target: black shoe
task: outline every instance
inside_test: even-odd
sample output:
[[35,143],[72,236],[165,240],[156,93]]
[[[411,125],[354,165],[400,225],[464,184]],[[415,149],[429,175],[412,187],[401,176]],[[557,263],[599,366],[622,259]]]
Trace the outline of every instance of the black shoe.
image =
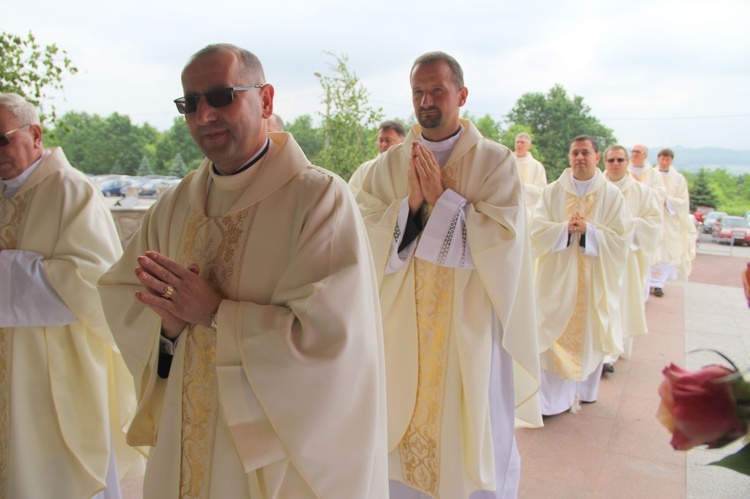
[[653,294],[658,297],[663,297],[664,295],[663,289],[656,287],[658,288],[654,288],[654,292]]
[[614,373],[614,366],[610,363],[604,363],[603,366],[602,372],[605,373]]

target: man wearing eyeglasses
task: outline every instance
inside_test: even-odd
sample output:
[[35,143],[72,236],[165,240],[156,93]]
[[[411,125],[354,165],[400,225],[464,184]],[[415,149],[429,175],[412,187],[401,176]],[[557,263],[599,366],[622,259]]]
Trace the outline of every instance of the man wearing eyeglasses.
[[96,289],[96,281],[123,253],[114,223],[99,190],[88,181],[85,175],[71,166],[60,148],[44,149],[42,128],[35,107],[16,93],[0,94],[0,464],[0,497],[120,497],[119,478],[143,474],[143,455],[125,443],[125,428],[135,412],[133,381],[107,327]]
[[[633,217],[634,228],[632,240],[629,245],[626,268],[624,273],[621,306],[622,332],[625,358],[629,358],[632,352],[633,336],[647,334],[645,314],[644,292],[646,288],[649,270],[655,260],[661,236],[662,220],[661,209],[653,190],[643,183],[636,181],[628,170],[628,151],[620,145],[609,146],[604,155],[605,175],[607,180],[619,188]],[[606,359],[604,367],[605,372],[613,372],[612,364],[618,359],[615,355]]]
[[578,401],[596,402],[605,356],[622,354],[621,288],[633,229],[632,216],[619,189],[605,178],[598,166],[600,156],[595,138],[586,135],[576,137],[571,144],[569,154],[570,168],[546,188],[535,210],[531,225],[531,241],[534,255],[538,260],[535,288],[538,316],[542,374],[541,393],[542,415],[555,415],[569,410],[576,412]]
[[190,58],[182,73],[184,96],[174,100],[192,135],[206,157],[201,166],[154,204],[119,262],[100,280],[100,292],[113,333],[137,382],[139,409],[128,435],[131,444],[152,446],[144,484],[145,497],[312,497],[379,498],[387,495],[383,346],[375,276],[364,226],[345,182],[330,172],[311,165],[289,133],[267,134],[267,121],[273,113],[274,88],[266,82],[261,62],[252,53],[231,44],[208,45]]

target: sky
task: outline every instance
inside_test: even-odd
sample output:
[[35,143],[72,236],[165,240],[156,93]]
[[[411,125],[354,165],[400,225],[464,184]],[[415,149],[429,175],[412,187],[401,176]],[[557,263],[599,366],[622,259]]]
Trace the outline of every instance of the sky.
[[600,1],[531,0],[524,2],[493,0],[382,2],[359,0],[287,0],[203,3],[193,0],[178,2],[133,0],[112,5],[107,2],[37,0],[33,5],[14,2],[3,6],[0,31],[23,35],[31,31],[40,45],[55,44],[66,51],[80,72],[63,80],[64,91],[55,93],[52,101],[60,114],[70,110],[107,116],[114,112],[128,115],[135,124],[147,122],[161,130],[169,128],[177,114],[172,101],[182,95],[180,72],[190,55],[209,43],[230,42],[254,52],[264,65],[267,81],[275,86],[274,109],[287,123],[306,113],[317,121],[325,110],[323,92],[315,73],[330,74],[335,59],[329,53],[348,57],[348,65],[369,92],[371,106],[383,108],[384,118],[408,119],[412,112],[408,75],[414,59],[426,51],[441,50],[453,55],[462,65],[469,94],[464,110],[477,117],[488,114],[500,122],[525,92],[546,92],[558,82],[572,95],[580,95],[600,122],[612,129],[619,142],[627,147],[641,142],[650,147],[716,147],[750,150],[750,0],[662,0]]

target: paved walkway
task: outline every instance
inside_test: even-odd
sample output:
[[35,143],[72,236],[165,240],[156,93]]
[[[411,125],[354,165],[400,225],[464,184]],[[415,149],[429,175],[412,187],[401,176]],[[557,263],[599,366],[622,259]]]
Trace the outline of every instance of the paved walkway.
[[545,428],[517,430],[517,435],[522,461],[520,498],[650,498],[667,499],[698,498],[725,499],[750,497],[750,478],[720,467],[705,465],[737,450],[740,445],[735,444],[727,449],[674,451],[669,444],[670,434],[654,417],[659,405],[658,387],[663,378],[662,369],[671,362],[691,370],[721,360],[718,356],[705,352],[685,354],[697,348],[712,348],[727,354],[741,369],[750,367],[750,312],[741,287],[740,273],[750,259],[750,252],[741,248],[729,248],[701,242],[689,283],[668,285],[663,298],[652,297],[647,304],[648,335],[636,338],[631,359],[617,361],[615,373],[603,375],[598,402],[584,405],[578,414],[567,413],[545,419]]

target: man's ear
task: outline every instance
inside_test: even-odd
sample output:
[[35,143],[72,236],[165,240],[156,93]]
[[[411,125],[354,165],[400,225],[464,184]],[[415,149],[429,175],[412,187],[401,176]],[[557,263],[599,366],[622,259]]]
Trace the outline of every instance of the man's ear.
[[260,89],[262,102],[262,117],[266,119],[270,118],[273,114],[273,99],[275,91],[273,86],[271,84],[267,84]]
[[467,99],[468,93],[468,88],[464,87],[459,91],[459,107],[461,107],[465,105]]

